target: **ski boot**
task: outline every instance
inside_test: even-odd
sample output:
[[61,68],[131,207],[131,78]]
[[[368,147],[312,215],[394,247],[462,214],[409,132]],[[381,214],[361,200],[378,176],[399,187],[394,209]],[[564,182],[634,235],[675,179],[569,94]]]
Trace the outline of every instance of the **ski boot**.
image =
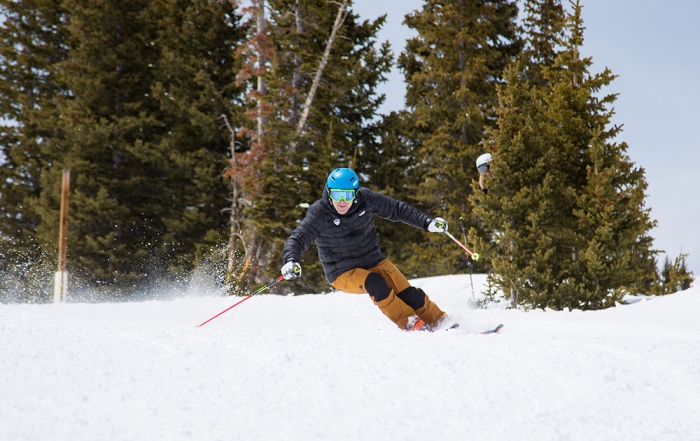
[[431,328],[421,319],[417,316],[412,316],[408,318],[408,322],[404,330],[404,331],[408,332],[413,331],[426,331],[430,332]]

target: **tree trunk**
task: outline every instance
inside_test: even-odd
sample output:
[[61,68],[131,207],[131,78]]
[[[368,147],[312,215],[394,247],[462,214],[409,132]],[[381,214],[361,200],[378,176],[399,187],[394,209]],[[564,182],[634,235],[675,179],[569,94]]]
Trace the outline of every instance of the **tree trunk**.
[[[301,73],[301,66],[302,62],[298,51],[294,51],[294,62],[295,66],[292,79],[293,92],[291,98],[291,122],[296,126],[300,118],[299,117],[298,101],[297,100],[299,92]],[[296,0],[295,18],[296,26],[296,33],[298,37],[303,33],[303,29],[301,15],[301,9],[300,0]]]
[[[239,193],[237,176],[235,174],[231,176],[232,196],[230,211],[230,234],[229,241],[227,246],[228,258],[227,270],[225,279],[227,283],[229,291],[236,291],[237,285],[241,280],[243,275],[247,269],[250,262],[251,257],[248,252],[245,239],[240,233],[241,230],[238,218],[239,217],[238,204]],[[221,117],[230,133],[231,168],[237,169],[238,165],[235,149],[235,132],[230,124],[226,115],[222,115]],[[237,263],[236,248],[236,239],[240,240],[246,253],[242,269],[237,268]],[[239,272],[238,276],[234,275]]]
[[[258,99],[257,120],[257,132],[258,142],[261,142],[263,136],[264,130],[263,103],[262,98],[266,91],[265,82],[261,75],[258,75],[257,82]],[[262,38],[266,30],[265,19],[265,0],[259,0],[259,5],[260,11],[257,18],[257,34],[259,38]],[[261,72],[266,62],[263,52],[259,51],[258,54],[258,66]]]

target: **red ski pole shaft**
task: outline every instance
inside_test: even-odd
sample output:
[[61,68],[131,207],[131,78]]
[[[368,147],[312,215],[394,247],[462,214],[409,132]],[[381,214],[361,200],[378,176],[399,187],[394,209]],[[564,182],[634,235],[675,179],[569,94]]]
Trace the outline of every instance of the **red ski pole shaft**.
[[253,293],[247,296],[238,302],[209,319],[197,326],[197,327],[201,327],[207,323],[213,320],[231,309],[249,299],[253,296],[260,293],[274,285],[284,279],[284,276],[280,276],[274,281],[262,287]]
[[463,244],[459,241],[451,234],[447,231],[445,231],[445,235],[446,234],[469,254],[472,258],[475,261],[479,259],[479,254],[475,253],[470,250]]

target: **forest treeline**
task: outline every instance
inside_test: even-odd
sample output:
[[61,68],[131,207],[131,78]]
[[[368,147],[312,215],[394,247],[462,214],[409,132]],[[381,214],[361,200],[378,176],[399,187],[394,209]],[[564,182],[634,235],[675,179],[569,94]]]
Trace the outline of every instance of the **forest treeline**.
[[[55,268],[62,169],[72,171],[67,266],[73,282],[110,296],[128,293],[144,285],[189,273],[204,264],[223,268],[220,281],[236,294],[278,277],[283,244],[311,203],[320,197],[327,174],[337,166],[356,169],[364,186],[410,203],[430,215],[445,217],[452,231],[483,257],[472,263],[449,238],[378,219],[381,249],[410,277],[488,271],[490,288],[527,307],[598,309],[613,305],[627,293],[663,294],[689,287],[693,280],[682,254],[659,267],[649,231],[656,225],[645,202],[645,171],[630,160],[619,127],[610,123],[616,94],[610,92],[615,75],[607,69],[595,74],[592,58],[580,55],[584,34],[581,1],[524,0],[520,11],[516,0],[427,0],[403,22],[417,33],[400,52],[376,38],[386,19],[366,20],[356,15],[350,0],[253,0],[242,5],[234,1],[188,0],[0,0],[0,112],[0,272],[0,298],[23,301],[50,298],[40,276]],[[316,292],[328,289],[314,246],[303,255],[304,278],[276,286],[279,292]],[[405,109],[385,115],[378,112],[385,98],[377,91],[395,62],[406,78]],[[475,159],[486,151],[493,156],[487,194],[479,189]]]

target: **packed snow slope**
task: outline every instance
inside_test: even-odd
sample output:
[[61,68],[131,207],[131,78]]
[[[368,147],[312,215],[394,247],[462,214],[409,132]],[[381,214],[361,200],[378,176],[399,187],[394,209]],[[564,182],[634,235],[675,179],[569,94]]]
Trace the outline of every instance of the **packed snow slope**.
[[[195,292],[166,300],[120,303],[73,303],[54,305],[0,305],[0,440],[69,440],[443,440],[700,440],[700,288],[595,312],[569,312],[508,310],[496,304],[487,309],[470,309],[471,290],[468,275],[414,280],[462,326],[459,330],[432,333],[398,331],[365,296],[337,293],[311,296],[256,296],[199,329],[196,325],[235,303],[239,299]],[[500,335],[475,334],[500,323],[505,325]],[[473,277],[478,297],[484,276]]]

